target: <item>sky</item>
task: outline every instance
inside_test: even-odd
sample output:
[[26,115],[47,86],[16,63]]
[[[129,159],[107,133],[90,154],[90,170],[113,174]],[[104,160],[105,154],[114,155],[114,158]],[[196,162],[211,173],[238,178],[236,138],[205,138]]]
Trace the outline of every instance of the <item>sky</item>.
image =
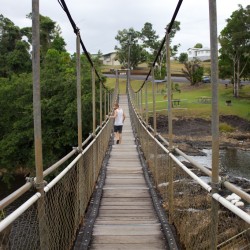
[[[80,31],[82,40],[88,52],[94,54],[100,51],[104,54],[114,51],[114,47],[120,44],[114,39],[119,30],[132,28],[140,32],[146,22],[151,23],[156,33],[160,38],[164,37],[166,25],[170,22],[179,1],[177,0],[128,0],[124,1],[116,0],[65,0],[72,17]],[[210,47],[209,28],[209,0],[184,0],[182,4],[175,20],[179,21],[181,30],[177,32],[171,45],[181,44],[178,53],[187,52],[187,49],[192,47],[198,43],[202,43],[203,47]],[[76,41],[74,32],[66,14],[62,9],[57,0],[43,0],[39,2],[40,15],[48,16],[60,26],[62,32],[62,36],[67,44],[66,48],[70,53],[74,53]],[[26,18],[26,15],[32,11],[32,0],[0,0],[0,13],[11,20],[16,26],[22,27],[31,26],[31,20]],[[217,0],[217,26],[218,36],[222,29],[226,26],[226,19],[229,18],[233,11],[237,10],[240,3],[245,9],[247,5],[248,0]]]

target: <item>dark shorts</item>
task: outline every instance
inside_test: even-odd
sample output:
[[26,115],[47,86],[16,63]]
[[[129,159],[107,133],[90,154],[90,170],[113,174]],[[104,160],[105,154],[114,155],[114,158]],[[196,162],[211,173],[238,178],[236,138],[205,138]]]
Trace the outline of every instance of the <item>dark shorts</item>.
[[122,133],[122,130],[123,126],[121,125],[116,126],[118,125],[114,125],[114,132]]

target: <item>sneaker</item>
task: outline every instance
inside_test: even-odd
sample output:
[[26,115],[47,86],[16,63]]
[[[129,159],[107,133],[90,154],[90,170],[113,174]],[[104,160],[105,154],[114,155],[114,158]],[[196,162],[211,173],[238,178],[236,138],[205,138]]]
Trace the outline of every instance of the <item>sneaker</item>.
[[117,140],[116,144],[119,144],[119,140]]

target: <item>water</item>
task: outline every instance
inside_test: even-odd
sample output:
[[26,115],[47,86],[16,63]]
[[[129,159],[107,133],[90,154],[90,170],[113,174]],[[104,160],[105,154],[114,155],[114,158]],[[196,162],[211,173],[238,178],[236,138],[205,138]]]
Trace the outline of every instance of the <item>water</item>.
[[[225,171],[228,174],[236,177],[245,178],[249,180],[250,180],[250,151],[247,151],[231,148],[229,149],[220,150],[220,154],[219,165],[220,169]],[[208,155],[206,156],[192,156],[193,159],[203,165],[209,168],[211,168],[212,164],[212,150],[210,149],[203,149],[202,151]]]

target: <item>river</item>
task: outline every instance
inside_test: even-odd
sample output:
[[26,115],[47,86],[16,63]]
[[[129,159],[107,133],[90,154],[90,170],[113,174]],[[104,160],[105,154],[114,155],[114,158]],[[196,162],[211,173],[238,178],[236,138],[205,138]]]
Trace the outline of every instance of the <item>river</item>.
[[[220,154],[219,165],[220,169],[227,173],[227,174],[235,177],[244,178],[248,179],[250,182],[250,151],[246,151],[232,148],[228,149],[226,149],[220,150]],[[192,156],[193,159],[203,165],[209,168],[211,168],[212,164],[212,150],[210,149],[203,149],[202,151],[207,154],[205,155],[207,156]]]

